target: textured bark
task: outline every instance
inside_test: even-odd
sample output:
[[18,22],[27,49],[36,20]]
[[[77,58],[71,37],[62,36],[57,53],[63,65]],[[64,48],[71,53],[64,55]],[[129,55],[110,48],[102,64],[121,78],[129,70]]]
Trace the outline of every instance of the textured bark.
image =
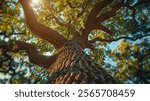
[[78,84],[86,84],[91,83],[89,84],[107,83],[115,83],[115,80],[101,67],[97,64],[96,63],[91,57],[84,53],[82,49],[78,44],[71,42],[67,44],[59,50],[59,54],[56,60],[48,69],[51,75],[50,82],[50,83],[67,84],[77,83]]
[[57,49],[63,45],[63,44],[67,42],[67,40],[60,34],[56,31],[38,22],[34,14],[34,12],[30,6],[30,4],[31,0],[19,0],[23,8],[26,20],[26,22],[29,28],[35,35],[44,40],[45,40],[50,43]]

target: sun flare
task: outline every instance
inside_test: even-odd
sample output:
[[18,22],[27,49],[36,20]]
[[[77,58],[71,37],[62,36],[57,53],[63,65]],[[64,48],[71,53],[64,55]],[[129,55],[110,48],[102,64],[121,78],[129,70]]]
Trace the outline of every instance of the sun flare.
[[32,4],[36,4],[35,5],[39,4],[39,0],[32,0]]

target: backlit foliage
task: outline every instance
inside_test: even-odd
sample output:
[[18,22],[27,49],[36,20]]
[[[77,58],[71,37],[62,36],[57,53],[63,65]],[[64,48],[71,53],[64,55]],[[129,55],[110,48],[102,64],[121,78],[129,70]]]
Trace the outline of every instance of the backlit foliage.
[[[85,52],[90,55],[101,65],[103,65],[119,83],[150,83],[150,42],[148,35],[145,39],[143,37],[136,41],[131,41],[127,39],[117,40],[112,43],[110,43],[114,41],[103,42],[105,41],[94,43],[94,50],[86,49],[85,48]],[[62,34],[65,38],[69,39],[73,38],[71,33],[77,33],[81,34],[81,30],[84,29],[84,24],[90,12],[93,7],[97,2],[103,0],[40,0],[39,4],[30,3],[34,10],[34,12],[39,22],[49,27]],[[0,7],[0,43],[6,44],[13,44],[15,41],[20,40],[26,42],[31,43],[37,46],[39,52],[43,54],[49,55],[53,54],[54,47],[46,42],[33,35],[27,27],[25,23],[24,16],[21,6],[17,0],[9,0],[3,3]],[[133,11],[127,7],[123,7],[117,11],[117,15],[101,23],[114,33],[113,34],[109,34],[100,30],[94,30],[90,33],[89,38],[91,40],[97,37],[104,39],[116,39],[120,37],[135,37],[139,37],[146,34],[150,34],[150,17],[149,19],[150,11],[149,3],[147,4],[142,4],[137,6],[135,12],[135,17],[133,17]],[[23,51],[17,53],[9,52],[0,48],[0,83],[46,83],[49,76],[43,68],[30,63],[27,54]],[[112,9],[108,6],[98,13],[100,15],[104,14],[106,11],[110,11]],[[130,4],[134,4],[137,0],[133,0]],[[2,0],[0,0],[1,4]]]

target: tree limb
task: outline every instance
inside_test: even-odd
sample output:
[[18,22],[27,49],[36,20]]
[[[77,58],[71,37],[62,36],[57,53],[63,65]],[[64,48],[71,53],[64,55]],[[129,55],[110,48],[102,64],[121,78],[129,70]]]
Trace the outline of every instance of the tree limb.
[[150,3],[150,1],[148,0],[138,0],[138,1],[134,6],[134,7],[139,5],[143,3]]
[[70,27],[67,23],[63,22],[57,17],[55,16],[53,12],[51,12],[52,14],[52,16],[55,20],[60,26],[63,26],[67,28]]
[[95,25],[95,26],[94,30],[95,29],[101,30],[109,34],[113,34],[111,30],[110,30],[106,27],[102,25]]
[[57,56],[56,55],[52,56],[45,56],[39,53],[34,45],[31,45],[31,44],[19,41],[17,43],[16,41],[17,47],[18,45],[19,50],[25,50],[27,53],[29,57],[29,60],[30,62],[38,65],[41,66],[48,68],[56,59]]
[[[111,17],[115,16],[117,11],[118,10],[122,7],[124,6],[124,1],[122,0],[120,0],[118,3],[113,6],[112,5],[112,10],[108,12],[105,13],[97,18],[95,22],[95,28],[102,30],[108,33],[112,34],[112,32],[107,28],[103,26],[99,25],[99,24],[108,19]],[[125,39],[123,38],[128,39],[134,41],[138,39],[139,38],[141,37],[136,38],[126,37],[120,37],[116,39],[107,39],[109,40],[105,39],[96,38],[92,41],[97,41],[97,40],[105,42],[105,41],[108,42],[117,41],[121,39]],[[133,10],[133,18],[135,15],[135,9],[134,11],[135,6],[140,5],[138,4],[150,2],[149,0],[140,0],[132,7],[130,7],[128,8]]]
[[1,0],[0,4],[0,8],[1,8],[3,4],[5,1],[6,0]]
[[23,42],[21,41],[17,41],[16,44],[12,44],[0,43],[0,49],[7,51],[15,52],[15,53],[21,50],[25,50],[29,57],[29,60],[30,62],[40,66],[44,66],[43,67],[47,68],[56,60],[57,56],[58,55],[50,56],[45,56],[39,53],[35,47],[35,46],[28,43]]
[[93,8],[87,18],[87,20],[85,24],[85,29],[83,29],[82,34],[83,32],[82,38],[83,36],[84,40],[87,40],[88,38],[88,34],[90,33],[94,26],[93,26],[95,22],[97,15],[99,12],[100,11],[105,7],[107,6],[112,2],[114,1],[112,0],[103,0],[105,1],[101,1],[95,4],[94,8]]
[[148,35],[141,35],[134,38],[132,37],[125,36],[119,37],[115,39],[111,38],[112,39],[104,39],[97,37],[91,40],[89,40],[89,43],[94,43],[98,41],[103,42],[111,42],[118,41],[122,39],[127,39],[128,40],[135,41],[144,37],[149,36],[150,36],[150,34],[146,34]]
[[82,6],[82,11],[77,15],[77,19],[78,18],[83,15],[83,14],[88,6],[88,3],[92,0],[88,0],[85,5]]
[[120,9],[123,5],[123,3],[124,5],[123,0],[120,0],[116,5],[112,6],[112,10],[105,13],[97,18],[95,22],[99,24],[108,19],[111,17],[115,16],[117,14],[116,11]]
[[43,39],[49,42],[57,49],[61,47],[66,41],[67,43],[67,41],[64,37],[54,30],[39,23],[36,18],[33,11],[30,7],[30,0],[19,0],[19,2],[20,2],[22,6],[24,11],[27,24],[30,29],[34,34]]
[[[108,12],[106,12],[106,13],[102,15],[97,18],[96,22],[101,23],[106,20],[110,18],[111,17],[112,17],[116,15],[116,11],[120,9],[120,8],[124,6],[124,0],[120,0],[116,5],[112,6],[112,10]],[[133,10],[133,14],[135,14],[135,12],[134,8],[138,5],[143,3],[147,3],[150,2],[149,0],[140,0],[133,6],[128,6],[128,8]]]
[[126,7],[131,10],[132,10],[133,14],[132,13],[132,17],[135,23],[137,24],[135,17],[136,13],[135,15],[136,11],[136,7],[140,5],[141,4],[146,3],[150,3],[150,1],[148,0],[137,0],[139,1],[132,6],[128,4],[128,5],[124,7]]
[[67,5],[72,9],[77,8],[73,6],[72,5],[69,1],[70,0],[66,0]]
[[[88,3],[92,0],[85,1],[86,4],[82,3],[85,4],[81,7],[82,9],[81,11],[78,15],[77,13],[77,18],[78,18],[83,15],[83,12],[84,14],[86,7],[87,9]],[[72,6],[72,4],[68,1],[70,0],[66,0],[67,5],[72,9],[79,7],[81,6]]]
[[57,23],[61,26],[63,26],[67,28],[71,26],[61,20],[56,16],[55,15],[53,7],[50,7],[53,5],[49,4],[52,5],[48,7],[48,8],[51,13],[52,18],[54,18]]

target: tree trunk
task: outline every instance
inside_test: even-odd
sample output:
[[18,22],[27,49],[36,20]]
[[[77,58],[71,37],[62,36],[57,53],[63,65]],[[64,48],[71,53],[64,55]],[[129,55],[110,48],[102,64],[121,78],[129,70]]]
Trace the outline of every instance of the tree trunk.
[[50,82],[50,83],[65,84],[72,84],[70,83],[79,84],[96,84],[107,83],[111,83],[109,84],[115,83],[115,80],[102,68],[97,64],[96,63],[91,57],[84,53],[84,52],[81,47],[78,44],[71,42],[70,43],[65,45],[60,49],[58,51],[58,55],[56,60],[48,69],[51,75]]
[[[73,37],[72,42],[68,40],[62,35],[56,31],[38,22],[31,7],[30,6],[30,0],[19,0],[23,8],[26,20],[26,22],[29,28],[34,34],[40,38],[45,40],[53,45],[58,53],[55,55],[51,57],[47,57],[43,56],[37,52],[35,48],[31,45],[27,44],[26,45],[32,48],[24,48],[22,44],[18,43],[18,47],[20,47],[20,49],[25,49],[28,54],[31,61],[33,63],[40,65],[42,65],[47,68],[51,75],[50,82],[51,83],[60,83],[64,84],[69,83],[86,83],[84,84],[91,83],[95,83],[93,84],[102,83],[115,83],[115,80],[102,68],[89,56],[84,53],[83,49],[90,46],[87,39],[88,39],[88,35],[92,30],[93,26],[90,26],[95,23],[96,19],[95,19],[100,10],[111,3],[112,2],[111,0],[105,1],[101,1],[97,4],[95,6],[91,12],[85,25],[85,30],[82,31],[82,35],[80,36],[79,34],[75,35],[72,32]],[[116,10],[119,9],[115,7],[114,9]],[[46,62],[49,61],[49,63]],[[123,2],[122,0],[121,3]],[[36,63],[39,62],[41,63]]]

